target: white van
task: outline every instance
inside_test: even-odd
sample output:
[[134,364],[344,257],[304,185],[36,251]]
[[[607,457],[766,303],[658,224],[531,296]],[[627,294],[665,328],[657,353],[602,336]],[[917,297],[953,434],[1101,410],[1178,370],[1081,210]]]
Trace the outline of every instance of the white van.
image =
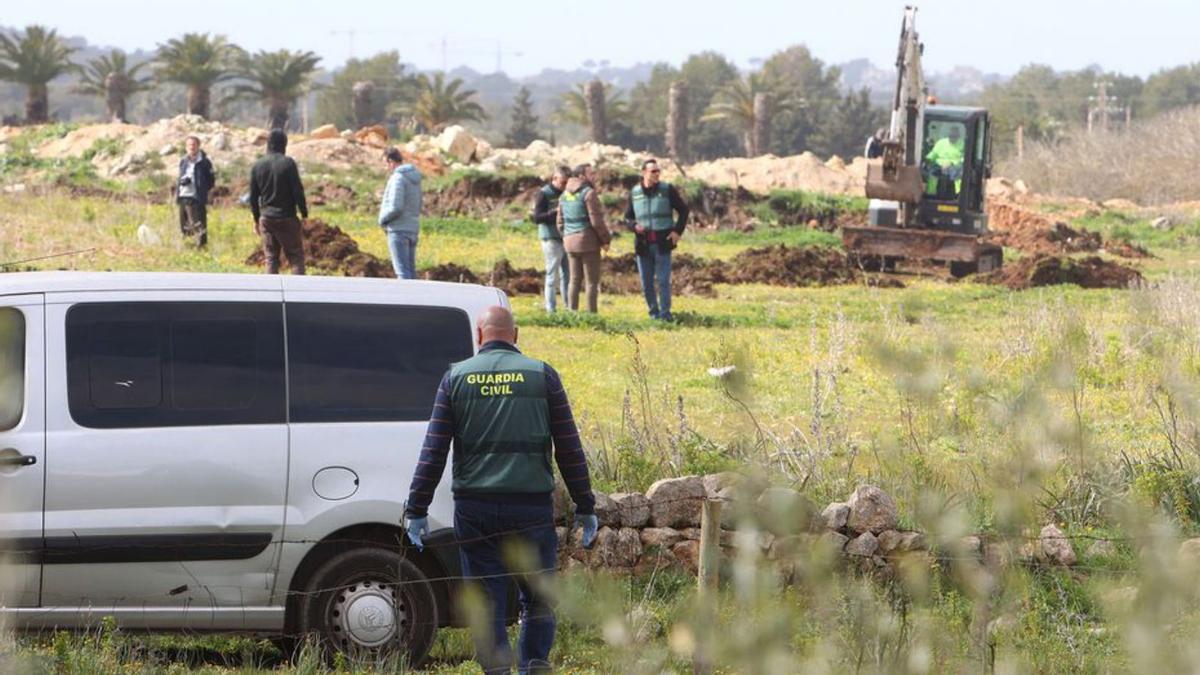
[[404,645],[415,661],[426,655],[438,626],[457,624],[451,600],[460,569],[452,529],[453,503],[445,480],[429,511],[432,534],[422,554],[409,546],[400,525],[403,504],[420,450],[438,383],[450,364],[474,354],[474,319],[485,306],[509,304],[503,292],[482,286],[433,282],[255,275],[51,272],[0,274],[0,551],[0,621],[21,629],[82,628],[108,615],[128,629],[255,632],[283,636],[317,633],[338,649],[373,652]]

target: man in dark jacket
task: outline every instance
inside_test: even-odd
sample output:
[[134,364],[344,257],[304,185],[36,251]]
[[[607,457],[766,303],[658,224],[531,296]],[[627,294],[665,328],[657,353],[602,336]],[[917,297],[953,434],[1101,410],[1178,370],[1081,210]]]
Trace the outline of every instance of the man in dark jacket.
[[[477,658],[487,673],[511,673],[512,658],[505,627],[510,576],[515,576],[520,593],[521,621],[517,665],[520,673],[549,672],[548,656],[555,637],[555,616],[542,582],[555,573],[557,544],[553,500],[555,484],[552,462],[556,464],[576,508],[576,517],[582,527],[581,543],[589,549],[597,536],[598,523],[587,462],[564,388],[557,372],[549,364],[523,355],[516,347],[518,331],[512,313],[503,306],[485,308],[476,321],[476,338],[480,347],[476,356],[453,365],[440,384],[406,505],[406,530],[411,543],[421,549],[430,530],[427,513],[453,445],[454,528],[465,578],[482,586],[491,605],[490,630],[477,632]],[[534,550],[537,569],[509,570],[504,551],[513,543]]]
[[258,160],[251,169],[249,201],[255,223],[255,230],[261,237],[268,273],[275,274],[279,272],[279,253],[282,248],[294,274],[305,275],[302,224],[296,212],[307,221],[308,213],[304,190],[295,161],[286,156],[287,137],[283,129],[272,129],[268,137],[267,154]]
[[637,266],[650,318],[671,321],[671,254],[685,230],[689,209],[676,188],[668,183],[660,181],[660,169],[655,159],[645,160],[642,166],[642,180],[630,190],[625,216],[626,226],[636,234],[635,249]]
[[197,244],[201,249],[207,246],[207,237],[206,206],[208,194],[215,182],[212,164],[207,156],[200,148],[200,139],[194,135],[187,137],[185,142],[186,154],[180,159],[176,191],[176,195],[179,211],[179,220],[181,232],[185,238],[196,237]]
[[539,190],[536,197],[533,213],[533,219],[537,224],[545,265],[544,297],[546,311],[551,313],[556,311],[556,298],[560,291],[563,299],[567,303],[569,284],[569,268],[568,259],[563,246],[563,238],[557,227],[558,202],[572,171],[567,166],[559,166],[548,183]]

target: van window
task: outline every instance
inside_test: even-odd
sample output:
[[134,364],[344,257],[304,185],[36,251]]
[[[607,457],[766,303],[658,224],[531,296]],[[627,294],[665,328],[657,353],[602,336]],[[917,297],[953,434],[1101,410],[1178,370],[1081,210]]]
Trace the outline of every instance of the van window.
[[442,307],[298,303],[286,304],[291,422],[428,421],[439,382],[451,363],[471,357],[473,350],[470,320],[462,310]]
[[15,427],[22,419],[25,382],[25,345],[26,327],[23,313],[16,308],[0,308],[0,431],[6,431]]
[[75,305],[67,313],[68,396],[71,415],[79,425],[97,428],[128,428],[243,424],[276,424],[286,422],[283,353],[282,309],[278,303],[148,302],[144,303],[94,303]]

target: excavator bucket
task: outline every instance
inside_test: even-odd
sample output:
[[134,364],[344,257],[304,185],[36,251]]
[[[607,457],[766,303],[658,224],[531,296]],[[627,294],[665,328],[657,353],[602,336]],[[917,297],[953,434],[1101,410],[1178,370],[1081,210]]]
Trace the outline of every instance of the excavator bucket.
[[889,180],[881,163],[872,162],[867,166],[866,196],[869,198],[916,204],[920,200],[923,193],[923,182],[919,168],[914,166],[898,166],[893,178]]

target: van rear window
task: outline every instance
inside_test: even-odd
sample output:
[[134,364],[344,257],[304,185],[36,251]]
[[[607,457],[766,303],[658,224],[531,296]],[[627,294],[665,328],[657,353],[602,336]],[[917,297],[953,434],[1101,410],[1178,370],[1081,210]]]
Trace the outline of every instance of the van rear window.
[[25,366],[25,348],[26,326],[23,313],[14,308],[0,308],[0,431],[6,431],[15,427],[20,421],[24,412]]
[[67,315],[68,397],[71,416],[81,426],[97,428],[129,428],[245,424],[281,424],[286,421],[283,345],[282,307],[277,303],[144,302],[140,303],[89,303],[72,306]]
[[473,350],[470,320],[462,310],[442,307],[303,303],[286,303],[291,418],[292,422],[428,421],[439,382],[451,363],[471,357]]

